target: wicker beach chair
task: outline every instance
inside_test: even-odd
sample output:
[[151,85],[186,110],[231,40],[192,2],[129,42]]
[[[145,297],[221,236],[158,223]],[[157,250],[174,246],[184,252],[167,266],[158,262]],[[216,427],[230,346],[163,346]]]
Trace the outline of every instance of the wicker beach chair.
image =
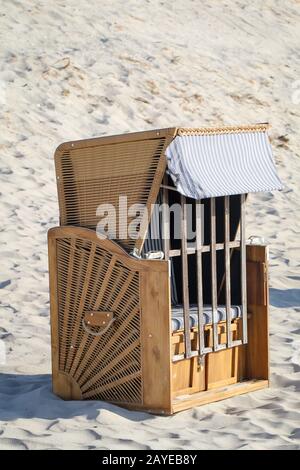
[[[248,193],[280,189],[281,185],[276,173],[266,132],[268,125],[260,124],[255,126],[208,129],[173,128],[63,143],[56,151],[55,159],[60,217],[60,226],[50,229],[48,238],[49,248],[53,384],[54,393],[65,399],[94,399],[107,401],[132,409],[141,409],[160,414],[167,414],[267,387],[269,378],[268,333],[268,246],[245,240],[245,204]],[[98,232],[99,223],[111,207],[115,207],[116,233],[105,239]],[[177,204],[180,208],[180,238],[176,238],[167,206]],[[191,241],[188,236],[188,206],[195,234]],[[128,236],[128,223],[135,223],[136,237]],[[141,207],[141,213],[128,214],[128,207]]]

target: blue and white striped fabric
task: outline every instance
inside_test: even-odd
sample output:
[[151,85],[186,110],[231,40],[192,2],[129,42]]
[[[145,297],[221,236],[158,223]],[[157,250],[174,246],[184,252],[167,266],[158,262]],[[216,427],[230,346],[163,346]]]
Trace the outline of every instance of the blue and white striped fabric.
[[271,148],[266,132],[242,132],[240,133],[218,134],[214,135],[178,136],[171,142],[166,151],[168,170],[178,191],[184,195],[196,199],[202,199],[206,198],[263,191],[266,192],[283,188],[277,174]]
[[[173,332],[176,331],[184,329],[183,305],[177,305],[172,307],[171,322]],[[189,310],[190,314],[189,316],[190,320],[190,328],[198,327],[198,307],[195,305],[191,305]],[[203,305],[203,314],[204,324],[212,324],[212,309],[211,305]],[[215,322],[226,321],[226,306],[218,306],[214,316]],[[241,318],[241,306],[231,306],[231,319]]]

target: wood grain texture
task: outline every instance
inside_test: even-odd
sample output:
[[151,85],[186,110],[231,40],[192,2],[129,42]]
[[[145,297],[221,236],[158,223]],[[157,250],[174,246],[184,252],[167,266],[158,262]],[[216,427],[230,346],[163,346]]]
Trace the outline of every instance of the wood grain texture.
[[[174,250],[170,250],[169,257],[174,257],[181,256],[181,250],[179,249],[172,249]],[[240,241],[232,241],[228,243],[229,248],[239,248],[240,246]],[[217,251],[224,250],[225,246],[224,243],[216,243],[215,246],[215,250]],[[202,253],[207,253],[211,251],[211,246],[209,245],[203,245],[202,248]],[[192,247],[188,247],[187,249],[187,253],[188,255],[192,255],[196,253],[197,249]]]
[[172,408],[172,412],[174,413],[198,406],[226,399],[235,396],[251,392],[262,389],[268,387],[268,381],[264,380],[250,380],[248,381],[242,382],[217,389],[205,391],[190,395],[186,395],[182,397],[173,398]]
[[[267,306],[268,298],[267,293],[266,282],[265,282],[267,275],[267,266],[265,262],[257,262],[247,260],[247,267],[248,287],[247,291],[248,293],[248,305],[254,305]],[[254,287],[251,288],[250,282],[252,282],[255,281]]]
[[87,139],[83,139],[74,141],[68,141],[63,143],[58,146],[55,152],[55,159],[60,158],[60,153],[67,150],[74,149],[81,149],[89,147],[94,147],[104,145],[108,145],[122,142],[141,141],[139,140],[155,139],[164,136],[168,135],[175,136],[177,131],[177,127],[173,127],[169,128],[157,129],[146,131],[142,131],[130,133],[112,135],[110,136],[105,136]]
[[58,372],[53,383],[53,392],[60,397],[65,400],[82,400],[82,395],[80,387],[77,383],[72,376],[62,372]]
[[[165,315],[166,326],[160,341],[161,346],[167,344],[170,339],[169,318],[169,278],[167,261],[147,260],[139,260],[130,256],[113,241],[99,239],[93,231],[76,227],[61,227],[49,230],[49,261],[51,301],[52,355],[54,392],[65,399],[100,399],[121,404],[125,402],[140,405],[143,400],[142,392],[141,319],[140,306],[145,304],[145,311],[151,324],[154,304],[160,322],[159,312]],[[113,313],[114,323],[108,322],[107,327],[101,336],[96,336],[102,328],[98,321],[93,322],[94,317],[104,321],[109,314],[110,321]],[[170,353],[165,357],[165,350],[161,350],[161,358],[170,372],[171,364]],[[170,396],[170,381],[164,392],[161,408],[170,410],[166,405],[165,396]],[[146,275],[146,287],[140,289],[141,275]],[[159,295],[153,300],[153,289],[160,285]],[[89,328],[84,328],[84,319],[90,321]],[[152,366],[148,366],[148,375],[152,375]],[[147,297],[144,303],[143,291]],[[157,309],[154,302],[158,303]]]
[[170,290],[168,268],[168,264],[165,260],[163,263],[165,270],[160,272],[154,271],[141,274],[141,331],[142,357],[143,391],[143,403],[146,408],[159,409],[169,413],[171,408],[171,341],[170,318]]
[[269,123],[260,123],[258,124],[251,125],[229,126],[225,126],[208,128],[204,127],[196,128],[178,128],[177,132],[179,136],[180,135],[190,136],[195,135],[204,135],[227,134],[248,132],[264,132],[270,128]]
[[189,333],[190,328],[189,307],[189,281],[187,249],[187,219],[186,202],[186,198],[181,194],[181,247],[182,269],[182,282],[183,304],[184,325],[185,341],[185,357],[191,357],[191,345]]
[[204,368],[200,368],[198,364],[197,357],[192,358],[176,362],[172,366],[172,382],[173,386],[172,391],[172,396],[178,396],[186,394],[196,393],[200,391],[205,390],[205,372]]
[[225,196],[224,201],[224,218],[225,238],[224,242],[225,248],[224,250],[225,254],[225,290],[226,308],[227,330],[227,347],[231,348],[232,342],[232,338],[230,324],[231,326],[231,285],[230,262],[231,260],[229,243],[230,241],[230,201],[229,196]]
[[210,198],[210,220],[211,236],[210,240],[211,244],[211,287],[212,309],[212,315],[213,337],[213,349],[216,351],[218,348],[218,343],[217,324],[216,320],[217,302],[217,271],[216,248],[216,211],[215,198]]
[[[170,218],[169,203],[169,199],[168,186],[165,184],[162,191],[162,200],[163,204],[162,213],[162,224],[163,244],[164,250],[165,260],[169,260],[170,242]],[[167,183],[168,179],[166,172],[163,179],[164,183]]]
[[196,201],[196,249],[197,271],[197,293],[198,315],[198,347],[199,355],[202,356],[205,350],[204,331],[203,306],[203,287],[202,264],[202,206],[201,201]]
[[48,231],[48,251],[49,273],[50,302],[50,310],[51,314],[50,318],[51,328],[51,345],[52,367],[52,377],[53,391],[58,394],[60,388],[59,385],[60,384],[59,377],[59,346],[58,323],[58,314],[57,291],[58,286],[57,283],[57,270],[56,247],[56,240],[50,236]]
[[246,347],[246,364],[248,377],[269,380],[269,299],[268,276],[268,246],[247,245],[246,249],[247,257],[247,283],[248,311],[250,315],[248,322],[248,343]]
[[[265,130],[265,125],[208,129],[172,128],[64,143],[57,149],[55,156],[61,223],[67,225],[49,230],[49,255],[53,391],[65,399],[100,399],[135,409],[143,409],[156,413],[167,414],[268,386],[269,372],[268,345],[268,309],[267,254],[265,246],[245,246],[244,196],[241,196],[241,243],[229,239],[229,198],[225,198],[225,243],[216,243],[216,213],[215,200],[211,199],[211,244],[203,247],[197,238],[197,249],[186,248],[186,214],[184,210],[182,221],[183,244],[180,250],[171,250],[168,239],[164,244],[166,257],[182,256],[185,330],[172,335],[170,321],[170,285],[168,261],[138,260],[127,253],[134,248],[141,250],[146,233],[146,228],[138,240],[119,237],[118,242],[99,239],[95,231],[97,222],[96,209],[100,203],[116,204],[119,195],[128,195],[128,204],[141,203],[147,206],[149,219],[151,204],[155,203],[166,169],[165,149],[176,135],[212,135],[216,133],[253,132]],[[241,245],[242,300],[244,319],[220,324],[215,323],[189,331],[188,254],[198,253],[198,295],[200,326],[202,319],[202,280],[201,257],[203,252],[211,252],[212,288],[212,309],[217,310],[217,281],[216,250],[225,250],[226,309],[230,312],[230,250]],[[199,367],[196,356],[172,363],[173,354],[184,356],[203,351],[205,337],[207,346],[217,348],[220,343],[229,343],[243,333],[247,340],[246,323],[248,323],[248,345],[206,354],[204,366]],[[90,313],[96,314],[103,323],[103,315],[116,315],[116,320],[100,339],[82,328],[82,319],[91,320]],[[163,187],[164,200],[167,200],[168,184],[165,176]],[[164,232],[169,232],[169,219],[165,220]],[[98,322],[89,325],[97,331]],[[199,205],[197,223],[200,232]],[[247,320],[246,303],[251,317]],[[247,260],[247,293],[246,288],[246,256]],[[248,382],[236,383],[245,378]]]
[[246,344],[248,340],[248,330],[247,325],[248,327],[247,316],[247,285],[246,262],[246,237],[245,232],[246,228],[245,223],[245,205],[246,199],[245,194],[240,195],[241,205],[240,230],[240,244],[241,242],[240,251],[240,258],[241,280],[241,299],[242,313],[243,327],[242,338],[243,344]]
[[[175,362],[172,367],[173,392],[173,396],[188,393],[194,393],[203,390],[211,389],[238,382],[240,378],[245,376],[245,366],[241,359],[244,354],[244,348],[237,347],[216,352],[209,353],[204,356],[204,365],[198,366],[198,358],[194,357],[188,360],[183,360]],[[183,331],[172,333],[172,355],[181,355],[184,351],[184,338]],[[227,323],[224,321],[218,323],[217,327],[218,341],[220,344],[226,342],[227,334]],[[242,329],[242,319],[236,319],[230,325],[232,337],[236,339]],[[197,328],[195,328],[190,332],[190,337],[193,350],[199,350],[199,338]],[[205,325],[204,331],[207,345],[210,349],[213,343],[212,325]]]
[[130,255],[119,245],[114,241],[110,239],[100,239],[94,230],[75,226],[62,226],[51,228],[48,232],[48,240],[52,239],[67,238],[71,239],[76,238],[80,238],[89,241],[110,252],[117,255],[119,260],[121,261],[131,269],[141,270],[143,271],[162,270],[166,269],[162,265],[160,260],[138,260]]

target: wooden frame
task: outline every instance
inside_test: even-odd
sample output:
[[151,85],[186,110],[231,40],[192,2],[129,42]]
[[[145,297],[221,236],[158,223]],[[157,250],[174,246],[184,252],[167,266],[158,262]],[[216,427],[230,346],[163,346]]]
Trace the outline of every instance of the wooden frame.
[[[141,347],[140,352],[140,370],[136,373],[131,386],[126,374],[116,381],[115,396],[113,386],[109,389],[112,394],[111,402],[130,408],[141,409],[160,414],[169,414],[202,403],[206,403],[267,386],[269,377],[268,366],[268,350],[266,342],[268,331],[267,262],[267,248],[262,246],[247,246],[248,293],[250,318],[248,319],[249,333],[249,341],[248,345],[206,354],[204,367],[197,364],[195,356],[178,362],[173,362],[174,348],[184,344],[183,331],[171,334],[170,284],[167,261],[149,260],[137,260],[132,257],[111,240],[100,240],[92,230],[75,227],[61,227],[49,230],[49,256],[51,315],[53,384],[54,392],[65,399],[105,398],[100,384],[91,391],[86,385],[86,379],[79,370],[87,366],[77,361],[77,367],[73,367],[82,342],[74,346],[78,350],[72,355],[68,370],[60,365],[59,356],[62,352],[62,337],[59,332],[63,330],[59,317],[59,310],[63,308],[66,318],[73,313],[73,309],[61,304],[60,292],[62,288],[59,284],[63,282],[58,275],[58,242],[62,241],[70,247],[79,246],[64,262],[68,262],[67,272],[70,276],[73,260],[79,257],[81,245],[88,253],[91,266],[101,262],[100,258],[94,258],[98,248],[108,253],[115,264],[121,263],[131,274],[138,273],[139,285],[139,296],[138,307],[140,322],[138,343]],[[122,365],[130,346],[124,341],[124,347],[117,358],[103,368],[103,375],[117,364]],[[133,401],[123,401],[118,389],[125,380],[133,389],[132,394]],[[78,303],[84,316],[84,297],[88,289],[93,290],[93,281],[91,277],[81,291]],[[95,367],[100,378],[99,364],[109,345],[104,341],[97,360],[93,359]],[[111,349],[121,341],[117,328],[114,334],[107,338]],[[217,335],[220,344],[226,337],[226,328],[224,323],[218,325]],[[88,344],[84,354],[89,355],[89,348],[94,348],[102,340],[96,336]],[[134,400],[137,396],[134,387],[136,378],[140,379],[142,393],[139,400]],[[199,349],[198,340],[198,329],[190,334],[190,343],[196,342],[194,349]],[[241,325],[241,320],[231,322],[231,332],[234,336]],[[205,326],[205,334],[210,335],[209,346],[213,344],[212,326]],[[226,363],[235,363],[235,370],[233,374],[227,375]],[[81,335],[81,342],[88,335],[79,324],[77,335]],[[180,384],[187,376],[192,378],[192,383],[180,388]],[[64,294],[69,298],[73,294],[67,290]],[[124,289],[124,299],[130,303]],[[129,304],[128,316],[131,313]],[[67,330],[71,336],[73,331]],[[123,300],[119,299],[124,307]]]
[[[141,261],[133,258],[115,243],[110,240],[100,240],[94,231],[77,227],[58,227],[50,230],[48,235],[51,309],[52,353],[53,391],[63,398],[78,399],[96,396],[100,399],[105,398],[101,386],[94,386],[94,396],[86,385],[90,378],[80,369],[86,367],[85,363],[80,364],[76,359],[82,344],[85,340],[85,357],[89,355],[93,359],[89,363],[93,371],[93,366],[100,377],[110,370],[98,364],[97,359],[101,362],[105,348],[112,349],[120,344],[120,330],[124,327],[119,321],[119,312],[125,309],[127,313],[125,320],[136,311],[136,315],[139,319],[139,330],[136,337],[131,338],[132,332],[129,328],[117,360],[120,367],[130,347],[136,342],[140,348],[139,353],[140,366],[135,378],[139,378],[141,394],[138,401],[133,400],[137,397],[135,380],[131,383],[133,403],[128,402],[124,404],[155,411],[170,413],[171,409],[170,312],[170,300],[168,294],[169,284],[168,265],[167,261],[145,260]],[[83,329],[79,321],[77,330],[71,319],[74,313],[74,307],[63,304],[63,298],[67,299],[77,294],[72,291],[72,283],[67,284],[69,277],[73,275],[73,281],[77,273],[72,270],[72,263],[79,262],[82,267],[85,261],[79,259],[82,248],[93,266],[101,265],[102,258],[109,257],[110,273],[106,269],[105,277],[106,283],[100,294],[94,296],[98,305],[97,310],[102,307],[107,291],[114,288],[109,282],[115,278],[112,266],[124,267],[128,278],[137,275],[138,287],[136,292],[130,292],[130,286],[125,287],[123,292],[116,292],[119,297],[118,302],[110,302],[109,309],[114,309],[117,320],[111,327],[113,334],[108,337],[95,336],[88,342],[89,333]],[[88,263],[84,275],[84,286],[79,292],[78,306],[77,314],[85,315],[87,289],[92,291],[95,280],[87,275]],[[63,365],[59,359],[65,344],[74,343],[72,350]],[[66,279],[58,279],[59,258],[68,264]],[[124,405],[117,388],[111,391],[112,397],[110,401]],[[67,258],[59,252],[59,242],[63,242],[69,249]],[[93,350],[100,341],[102,350],[97,358]],[[137,297],[137,303],[131,306],[128,293]],[[127,379],[126,373],[119,381],[118,385]],[[97,249],[101,250],[101,255],[96,257]],[[71,323],[64,329],[64,321]],[[75,343],[78,336],[80,341]],[[120,309],[116,308],[119,303]],[[112,368],[117,364],[113,363]]]
[[[93,210],[79,201],[81,187],[88,179],[87,202],[94,208],[98,198],[93,194],[93,157],[97,160],[103,151],[107,160],[116,153],[120,144],[130,144],[130,151],[120,149],[126,157],[135,147],[141,149],[145,145],[144,160],[137,169],[148,175],[144,188],[135,191],[128,176],[129,164],[124,174],[116,166],[111,170],[119,182],[123,178],[135,201],[144,200],[148,208],[154,203],[161,186],[164,203],[168,203],[169,192],[174,190],[165,174],[166,164],[164,153],[166,147],[176,135],[196,135],[266,130],[265,124],[250,127],[211,129],[190,129],[174,128],[65,143],[58,147],[55,155],[60,209],[61,226],[50,230],[48,238],[49,258],[53,391],[64,399],[97,399],[104,400],[132,409],[142,409],[150,412],[167,415],[198,405],[208,403],[266,387],[269,381],[268,336],[268,250],[266,246],[246,245],[244,208],[245,196],[241,195],[240,240],[230,240],[230,197],[224,197],[224,240],[220,243],[216,237],[216,199],[210,199],[210,244],[205,246],[200,237],[202,223],[200,202],[196,201],[196,244],[193,249],[187,246],[187,216],[185,206],[185,196],[181,196],[182,213],[181,228],[182,237],[180,250],[170,247],[170,220],[167,210],[163,215],[165,260],[146,260],[133,257],[131,252],[140,253],[146,233],[136,242],[104,240],[97,238],[93,218],[85,218],[85,211]],[[179,256],[182,260],[184,330],[171,332],[170,259]],[[239,249],[241,268],[241,298],[242,318],[231,319],[231,295],[233,287],[230,274],[231,252]],[[188,255],[195,255],[197,262],[197,283],[198,327],[190,329]],[[203,325],[203,290],[202,255],[210,253],[212,312],[212,324]],[[224,279],[226,306],[226,321],[218,323],[215,319],[219,292],[217,286],[217,253],[224,252]],[[71,226],[72,221],[87,220],[87,226]],[[105,188],[103,200],[114,196]],[[88,177],[83,169],[86,161],[88,166]],[[77,161],[73,168],[72,154]]]
[[[247,319],[249,335],[247,344],[216,352],[211,352],[205,355],[204,366],[196,365],[195,358],[177,363],[173,363],[173,386],[176,390],[173,394],[173,412],[181,411],[188,408],[220,400],[240,394],[268,387],[269,383],[268,321],[269,300],[268,295],[268,247],[263,245],[246,245],[248,314]],[[232,321],[230,330],[234,343],[243,329],[242,319]],[[178,355],[178,344],[184,345],[184,332],[173,333],[172,337],[173,353],[176,344]],[[218,324],[218,343],[226,341],[227,331],[225,322]],[[209,346],[213,345],[213,336],[212,325],[207,325],[204,332],[209,335]],[[198,328],[191,333],[191,341],[198,342]],[[181,375],[181,390],[176,387],[177,376]],[[180,375],[176,371],[176,366],[180,370]],[[227,367],[231,364],[231,372]],[[182,384],[185,376],[186,382]],[[198,388],[194,384],[198,384]]]
[[[215,198],[209,198],[210,212],[210,231],[211,237],[209,245],[204,245],[201,240],[201,232],[203,225],[200,201],[195,201],[196,221],[196,248],[187,248],[187,227],[186,198],[180,195],[181,213],[181,250],[170,250],[170,240],[164,242],[165,259],[181,256],[182,263],[182,287],[184,327],[184,338],[185,348],[182,354],[176,354],[173,361],[199,356],[199,361],[203,363],[203,355],[211,352],[215,352],[247,343],[247,325],[246,260],[245,219],[245,195],[240,195],[240,240],[230,241],[230,196],[224,197],[224,243],[216,243],[216,203]],[[238,248],[240,252],[241,286],[241,311],[242,323],[241,336],[233,341],[231,335],[231,276],[230,272],[231,258],[231,248]],[[198,309],[198,343],[197,350],[192,350],[189,333],[189,290],[188,255],[194,254],[197,258],[197,287]],[[202,253],[210,253],[211,277],[212,317],[212,326],[213,342],[211,347],[205,346],[203,316],[203,290],[202,267]],[[225,272],[223,278],[225,283],[226,315],[226,340],[220,344],[218,340],[217,327],[218,323],[215,319],[217,314],[218,297],[217,276],[217,254],[218,250],[223,250],[225,259]],[[170,235],[170,221],[168,212],[162,210],[162,224],[164,228],[164,233]],[[169,200],[168,192],[175,190],[167,182],[165,177],[162,187],[164,203]]]

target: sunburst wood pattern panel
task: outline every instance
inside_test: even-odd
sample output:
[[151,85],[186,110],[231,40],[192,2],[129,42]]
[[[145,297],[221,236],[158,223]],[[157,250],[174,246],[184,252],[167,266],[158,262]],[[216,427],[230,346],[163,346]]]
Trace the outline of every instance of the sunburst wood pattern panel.
[[[168,262],[159,260],[140,260],[133,257],[111,239],[100,240],[94,230],[78,227],[66,226],[53,228],[48,232],[49,254],[51,319],[53,386],[54,393],[65,399],[99,399],[119,404],[131,408],[153,409],[168,413],[171,407],[170,362],[170,310]],[[85,324],[86,313],[111,313],[113,322],[101,331],[101,325]]]
[[[58,367],[60,372],[66,374],[79,385],[83,399],[98,399],[115,402],[142,403],[141,371],[140,318],[139,293],[139,274],[137,270],[132,270],[119,259],[117,255],[101,247],[94,241],[82,238],[78,237],[56,238],[58,324],[59,362]],[[85,330],[82,322],[85,311],[113,311],[116,321],[100,336],[94,336]],[[99,327],[89,327],[95,333],[99,332]]]

